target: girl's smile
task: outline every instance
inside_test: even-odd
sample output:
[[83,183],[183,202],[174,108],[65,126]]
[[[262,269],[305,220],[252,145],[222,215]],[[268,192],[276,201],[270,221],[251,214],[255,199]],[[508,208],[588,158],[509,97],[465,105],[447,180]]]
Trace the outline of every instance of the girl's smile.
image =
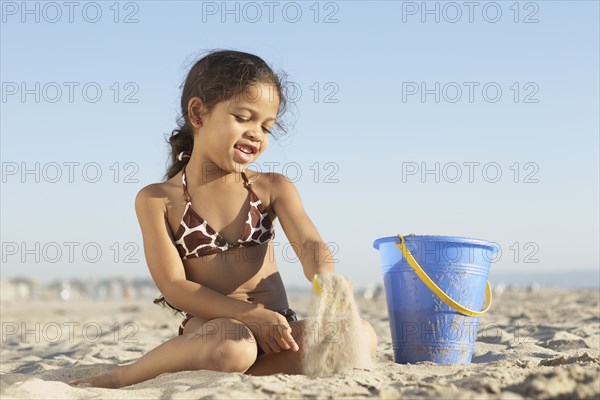
[[237,158],[236,162],[239,162],[243,164],[249,163],[252,160],[253,156],[256,152],[254,146],[251,146],[243,144],[236,144],[234,147],[234,151]]

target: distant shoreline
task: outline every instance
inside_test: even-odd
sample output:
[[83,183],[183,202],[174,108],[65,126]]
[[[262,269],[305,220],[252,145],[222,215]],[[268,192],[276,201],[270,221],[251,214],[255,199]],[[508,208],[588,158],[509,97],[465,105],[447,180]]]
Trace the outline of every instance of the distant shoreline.
[[[56,279],[48,282],[28,276],[22,276],[0,279],[0,300],[4,303],[15,300],[26,301],[42,300],[75,301],[89,300],[96,301],[108,301],[121,299],[126,301],[133,300],[151,301],[161,295],[150,277],[120,276],[89,278]],[[494,291],[499,294],[508,289],[527,289],[531,291],[537,291],[541,289],[560,289],[573,290],[596,289],[600,288],[600,271],[583,270],[550,272],[541,273],[537,271],[507,272],[492,270],[489,280]],[[383,279],[379,282],[359,284],[355,281],[354,286],[356,296],[370,298],[383,292]],[[310,291],[310,285],[299,285],[293,282],[287,283],[284,277],[284,282],[288,297],[303,297],[308,295]]]

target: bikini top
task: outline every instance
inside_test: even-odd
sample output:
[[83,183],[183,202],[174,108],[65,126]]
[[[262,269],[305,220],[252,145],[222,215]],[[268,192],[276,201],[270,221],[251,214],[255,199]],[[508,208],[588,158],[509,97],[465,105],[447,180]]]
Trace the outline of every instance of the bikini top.
[[184,165],[182,173],[182,179],[183,193],[186,204],[183,216],[174,239],[180,257],[184,260],[222,252],[232,248],[247,247],[263,244],[274,238],[275,232],[270,218],[263,204],[253,191],[245,173],[241,172],[244,182],[244,186],[248,190],[250,199],[250,209],[240,239],[233,243],[227,242],[222,236],[209,226],[207,222],[198,214],[194,211],[187,188],[185,169]]

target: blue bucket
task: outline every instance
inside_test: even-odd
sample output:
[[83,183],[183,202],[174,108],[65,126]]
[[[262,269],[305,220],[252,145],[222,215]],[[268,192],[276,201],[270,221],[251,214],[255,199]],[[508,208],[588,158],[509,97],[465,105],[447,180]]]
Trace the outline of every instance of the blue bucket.
[[450,236],[411,235],[405,236],[398,235],[376,239],[373,245],[380,253],[394,354],[395,363],[411,363],[426,361],[443,364],[471,363],[480,317],[491,305],[491,290],[488,280],[490,266],[497,249],[485,240]]

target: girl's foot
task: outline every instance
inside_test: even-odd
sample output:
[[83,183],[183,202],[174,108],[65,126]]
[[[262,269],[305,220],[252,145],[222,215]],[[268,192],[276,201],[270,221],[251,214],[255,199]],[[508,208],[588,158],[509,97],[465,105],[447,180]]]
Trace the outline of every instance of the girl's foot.
[[109,388],[113,389],[122,387],[121,381],[119,377],[118,367],[106,373],[89,377],[73,380],[67,383],[70,385],[77,385],[84,384],[88,386],[104,388]]

